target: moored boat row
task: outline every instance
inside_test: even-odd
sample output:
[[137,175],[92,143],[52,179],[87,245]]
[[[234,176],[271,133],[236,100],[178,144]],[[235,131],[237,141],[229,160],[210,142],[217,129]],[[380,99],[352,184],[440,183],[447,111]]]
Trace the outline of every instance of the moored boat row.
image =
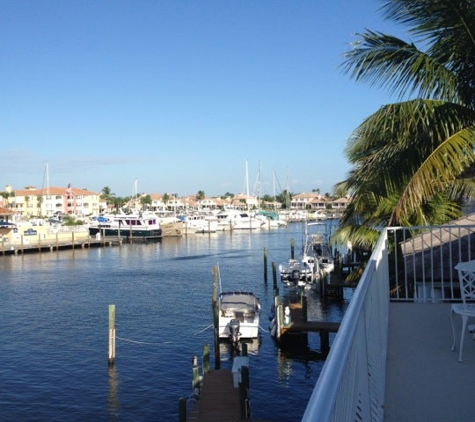
[[[287,286],[298,286],[312,288],[316,286],[321,280],[334,271],[334,261],[329,242],[329,236],[327,232],[320,230],[326,226],[320,223],[306,223],[304,240],[302,248],[302,256],[298,259],[293,257],[279,265],[279,273],[283,284]],[[314,225],[318,229],[316,233],[308,234],[308,228]]]

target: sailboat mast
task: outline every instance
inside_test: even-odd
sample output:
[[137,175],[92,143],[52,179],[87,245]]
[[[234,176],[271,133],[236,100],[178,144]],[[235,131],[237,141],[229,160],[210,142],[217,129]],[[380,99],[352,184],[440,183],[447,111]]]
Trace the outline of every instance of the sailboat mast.
[[248,166],[248,162],[246,159],[246,199],[247,209],[249,213],[249,183]]
[[49,195],[49,164],[50,163],[46,162],[46,170],[45,168],[46,174],[46,193],[48,197]]

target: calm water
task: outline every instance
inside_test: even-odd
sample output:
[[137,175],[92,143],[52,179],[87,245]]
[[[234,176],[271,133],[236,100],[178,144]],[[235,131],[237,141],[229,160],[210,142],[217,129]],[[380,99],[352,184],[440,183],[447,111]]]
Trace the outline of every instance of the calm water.
[[[221,233],[163,240],[154,244],[55,252],[22,256],[0,257],[0,421],[178,421],[178,398],[191,392],[191,359],[193,355],[201,356],[203,344],[212,344],[211,321],[212,269],[219,263],[223,290],[252,290],[260,297],[262,306],[260,348],[250,359],[251,406],[254,418],[281,421],[300,421],[323,364],[313,354],[320,348],[318,335],[310,335],[308,351],[281,352],[266,331],[273,292],[271,262],[281,262],[290,256],[291,239],[295,238],[296,254],[302,238],[302,225],[294,222],[289,228],[274,231]],[[308,293],[310,319],[341,321],[349,299],[321,303],[316,293]],[[108,304],[116,304],[116,361],[113,369],[108,369]],[[263,248],[268,252],[269,278],[267,286],[263,279]],[[279,281],[282,296],[293,297],[293,291],[284,289]],[[231,367],[231,360],[223,354],[222,368]]]

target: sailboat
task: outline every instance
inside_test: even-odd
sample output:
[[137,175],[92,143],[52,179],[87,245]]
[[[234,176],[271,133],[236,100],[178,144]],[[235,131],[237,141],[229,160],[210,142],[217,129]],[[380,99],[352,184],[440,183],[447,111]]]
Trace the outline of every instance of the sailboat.
[[248,163],[246,159],[246,194],[245,198],[247,207],[247,211],[232,209],[228,209],[219,213],[216,215],[218,222],[218,230],[224,230],[228,229],[235,230],[252,230],[261,228],[264,222],[251,214],[249,197]]

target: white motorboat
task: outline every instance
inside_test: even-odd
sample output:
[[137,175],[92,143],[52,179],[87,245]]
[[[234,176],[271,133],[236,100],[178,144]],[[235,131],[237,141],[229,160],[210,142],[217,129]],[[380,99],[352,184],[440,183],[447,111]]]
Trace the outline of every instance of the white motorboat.
[[[318,263],[322,278],[328,274],[334,271],[334,260],[329,242],[328,235],[326,232],[320,232],[308,235],[307,238],[307,248],[309,253],[313,253]],[[321,223],[310,223],[309,226],[324,227]]]
[[219,322],[219,338],[230,340],[235,343],[242,339],[253,339],[258,338],[260,315],[260,303],[258,298],[251,292],[223,292],[219,294],[218,302]]
[[308,259],[290,259],[287,261],[280,264],[278,268],[282,283],[289,286],[293,285],[296,286],[305,286],[307,283],[312,281],[313,267],[310,265],[312,260],[311,257],[305,257]]
[[314,212],[312,216],[314,220],[325,220],[327,219],[327,215],[324,211],[320,210],[318,210]]
[[180,215],[176,217],[183,222],[186,231],[194,233],[215,233],[218,229],[218,222],[216,218],[212,216],[203,215],[195,214],[191,214],[187,215]]
[[249,230],[258,229],[262,226],[263,222],[261,220],[251,216],[249,213],[243,211],[235,210],[228,210],[220,212],[216,215],[218,222],[218,230]]
[[89,226],[89,232],[91,236],[114,236],[142,238],[160,238],[162,233],[162,232],[158,218],[155,214],[146,213],[130,214],[120,213],[122,214],[115,214],[100,216],[94,219]]

